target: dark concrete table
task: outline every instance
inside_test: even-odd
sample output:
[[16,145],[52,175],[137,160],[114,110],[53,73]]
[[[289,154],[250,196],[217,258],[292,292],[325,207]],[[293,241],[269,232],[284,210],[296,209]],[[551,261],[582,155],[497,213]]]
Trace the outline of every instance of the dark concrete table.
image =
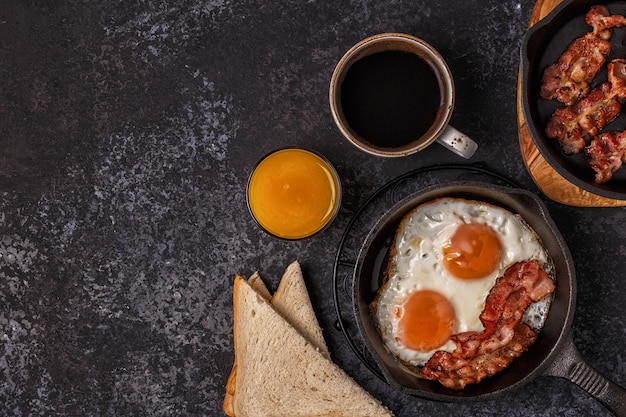
[[[220,416],[225,383],[233,359],[231,287],[235,273],[247,275],[258,269],[274,290],[284,266],[296,258],[302,263],[313,302],[334,360],[398,415],[606,416],[608,411],[574,384],[555,378],[539,378],[510,396],[479,403],[440,403],[400,394],[372,375],[352,351],[338,328],[333,299],[333,262],[345,227],[366,198],[389,180],[418,167],[440,164],[477,164],[504,175],[543,198],[572,251],[578,276],[578,300],[572,334],[582,354],[597,370],[626,386],[626,311],[623,304],[626,293],[626,208],[576,208],[557,204],[542,196],[526,171],[520,155],[516,127],[516,84],[520,43],[530,16],[532,1],[493,0],[388,2],[282,1],[69,1],[46,2],[6,0],[0,2],[0,406],[2,415],[29,416],[83,415]],[[366,155],[343,140],[330,115],[326,91],[335,63],[349,47],[365,36],[389,30],[421,36],[438,48],[453,70],[458,92],[452,124],[475,138],[481,147],[469,163],[435,145],[416,155],[390,161]],[[267,151],[287,145],[302,145],[323,153],[335,164],[344,186],[342,210],[330,229],[311,239],[298,242],[280,242],[259,231],[247,212],[244,190],[251,167]]]

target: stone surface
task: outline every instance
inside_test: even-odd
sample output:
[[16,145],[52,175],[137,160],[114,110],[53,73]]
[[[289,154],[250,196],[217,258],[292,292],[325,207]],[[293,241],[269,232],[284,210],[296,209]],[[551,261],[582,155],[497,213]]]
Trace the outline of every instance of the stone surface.
[[[3,0],[0,7],[0,407],[6,416],[92,415],[97,416],[220,416],[224,387],[233,360],[231,287],[234,275],[260,271],[274,290],[283,269],[295,258],[302,263],[313,302],[335,361],[398,415],[609,416],[608,412],[584,391],[564,380],[541,377],[507,397],[472,403],[435,402],[402,394],[375,377],[358,359],[337,327],[333,295],[333,263],[344,229],[356,211],[374,190],[393,178],[418,167],[439,164],[480,164],[541,195],[524,168],[517,141],[516,86],[520,47],[533,3],[496,0],[384,2],[183,0],[125,2],[66,0],[51,2]],[[344,141],[332,121],[327,100],[328,83],[336,62],[349,47],[365,36],[387,31],[406,32],[423,38],[438,48],[450,65],[457,85],[457,104],[451,124],[475,138],[481,147],[470,163],[435,145],[416,155],[389,161],[366,155]],[[626,208],[575,208],[554,203],[542,196],[572,251],[578,277],[578,300],[572,332],[577,346],[589,363],[614,381],[626,386],[626,313],[622,302],[626,294]],[[248,213],[245,196],[246,179],[257,160],[270,150],[287,145],[307,146],[326,155],[336,167],[343,183],[343,208],[331,228],[313,238],[298,242],[277,241],[258,230]]]

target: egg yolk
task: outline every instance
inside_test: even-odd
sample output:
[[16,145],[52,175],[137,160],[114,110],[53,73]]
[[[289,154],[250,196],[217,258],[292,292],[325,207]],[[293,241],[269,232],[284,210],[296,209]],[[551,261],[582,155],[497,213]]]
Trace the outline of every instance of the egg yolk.
[[484,224],[477,223],[461,224],[450,239],[450,241],[443,248],[443,255],[444,265],[449,272],[457,278],[466,279],[477,279],[485,277],[496,269],[500,261],[502,253],[502,244],[496,232],[490,227]]
[[395,313],[398,319],[398,340],[406,347],[413,350],[426,352],[442,346],[454,332],[456,325],[454,308],[448,299],[440,293],[430,290],[421,290],[413,293],[396,309]]

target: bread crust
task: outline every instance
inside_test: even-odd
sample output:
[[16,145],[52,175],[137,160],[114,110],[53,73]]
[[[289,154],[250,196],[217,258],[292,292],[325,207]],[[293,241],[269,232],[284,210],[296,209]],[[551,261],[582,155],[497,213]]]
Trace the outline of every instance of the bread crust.
[[[233,397],[235,393],[237,360],[237,356],[236,354],[237,350],[235,347],[235,354],[234,363],[228,378],[225,390],[225,394],[223,404],[223,411],[230,417],[235,417],[233,405]],[[254,290],[267,300],[271,300],[271,295],[265,284],[261,278],[258,272],[256,272],[248,278],[248,282]]]

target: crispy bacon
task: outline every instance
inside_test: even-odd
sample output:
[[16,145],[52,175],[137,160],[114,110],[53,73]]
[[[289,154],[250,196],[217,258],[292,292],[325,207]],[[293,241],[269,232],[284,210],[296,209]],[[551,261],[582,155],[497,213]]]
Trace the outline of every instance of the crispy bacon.
[[608,64],[608,81],[603,82],[584,98],[580,100],[573,105],[557,109],[553,114],[547,125],[545,132],[547,137],[558,140],[563,152],[568,155],[572,155],[581,152],[589,141],[613,120],[617,117],[621,109],[621,104],[626,97],[626,59],[615,59]]
[[422,370],[422,374],[426,379],[437,380],[444,386],[454,389],[462,389],[468,384],[475,383],[504,369],[517,357],[521,355],[535,341],[537,336],[534,331],[521,321],[524,312],[530,303],[539,301],[554,290],[555,284],[540,266],[538,261],[529,261],[519,262],[508,268],[503,277],[499,278],[487,297],[484,309],[480,317],[484,330],[478,333],[466,333],[451,336],[456,345],[454,352],[437,351],[431,358]]
[[590,145],[585,148],[585,153],[589,158],[589,164],[596,173],[595,178],[595,183],[603,183],[611,179],[615,171],[619,169],[626,160],[626,131],[622,132],[609,132],[603,133],[593,139]]
[[616,27],[626,26],[626,17],[619,15],[610,15],[608,9],[600,4],[591,7],[585,18],[586,23],[592,27],[591,31],[574,40],[563,53],[557,62],[547,67],[544,72],[541,84],[540,96],[545,99],[556,99],[568,106],[573,104],[580,98],[586,96],[590,89],[590,84],[603,65],[611,49],[609,41],[611,34],[611,28]]
[[448,388],[455,389],[463,389],[466,385],[476,383],[501,371],[510,365],[513,360],[523,354],[536,339],[537,334],[524,323],[519,323],[514,329],[513,337],[509,343],[492,352],[467,359],[460,358],[443,351],[438,351],[432,356],[430,368],[424,368],[422,374],[430,379],[438,379],[441,384]]

